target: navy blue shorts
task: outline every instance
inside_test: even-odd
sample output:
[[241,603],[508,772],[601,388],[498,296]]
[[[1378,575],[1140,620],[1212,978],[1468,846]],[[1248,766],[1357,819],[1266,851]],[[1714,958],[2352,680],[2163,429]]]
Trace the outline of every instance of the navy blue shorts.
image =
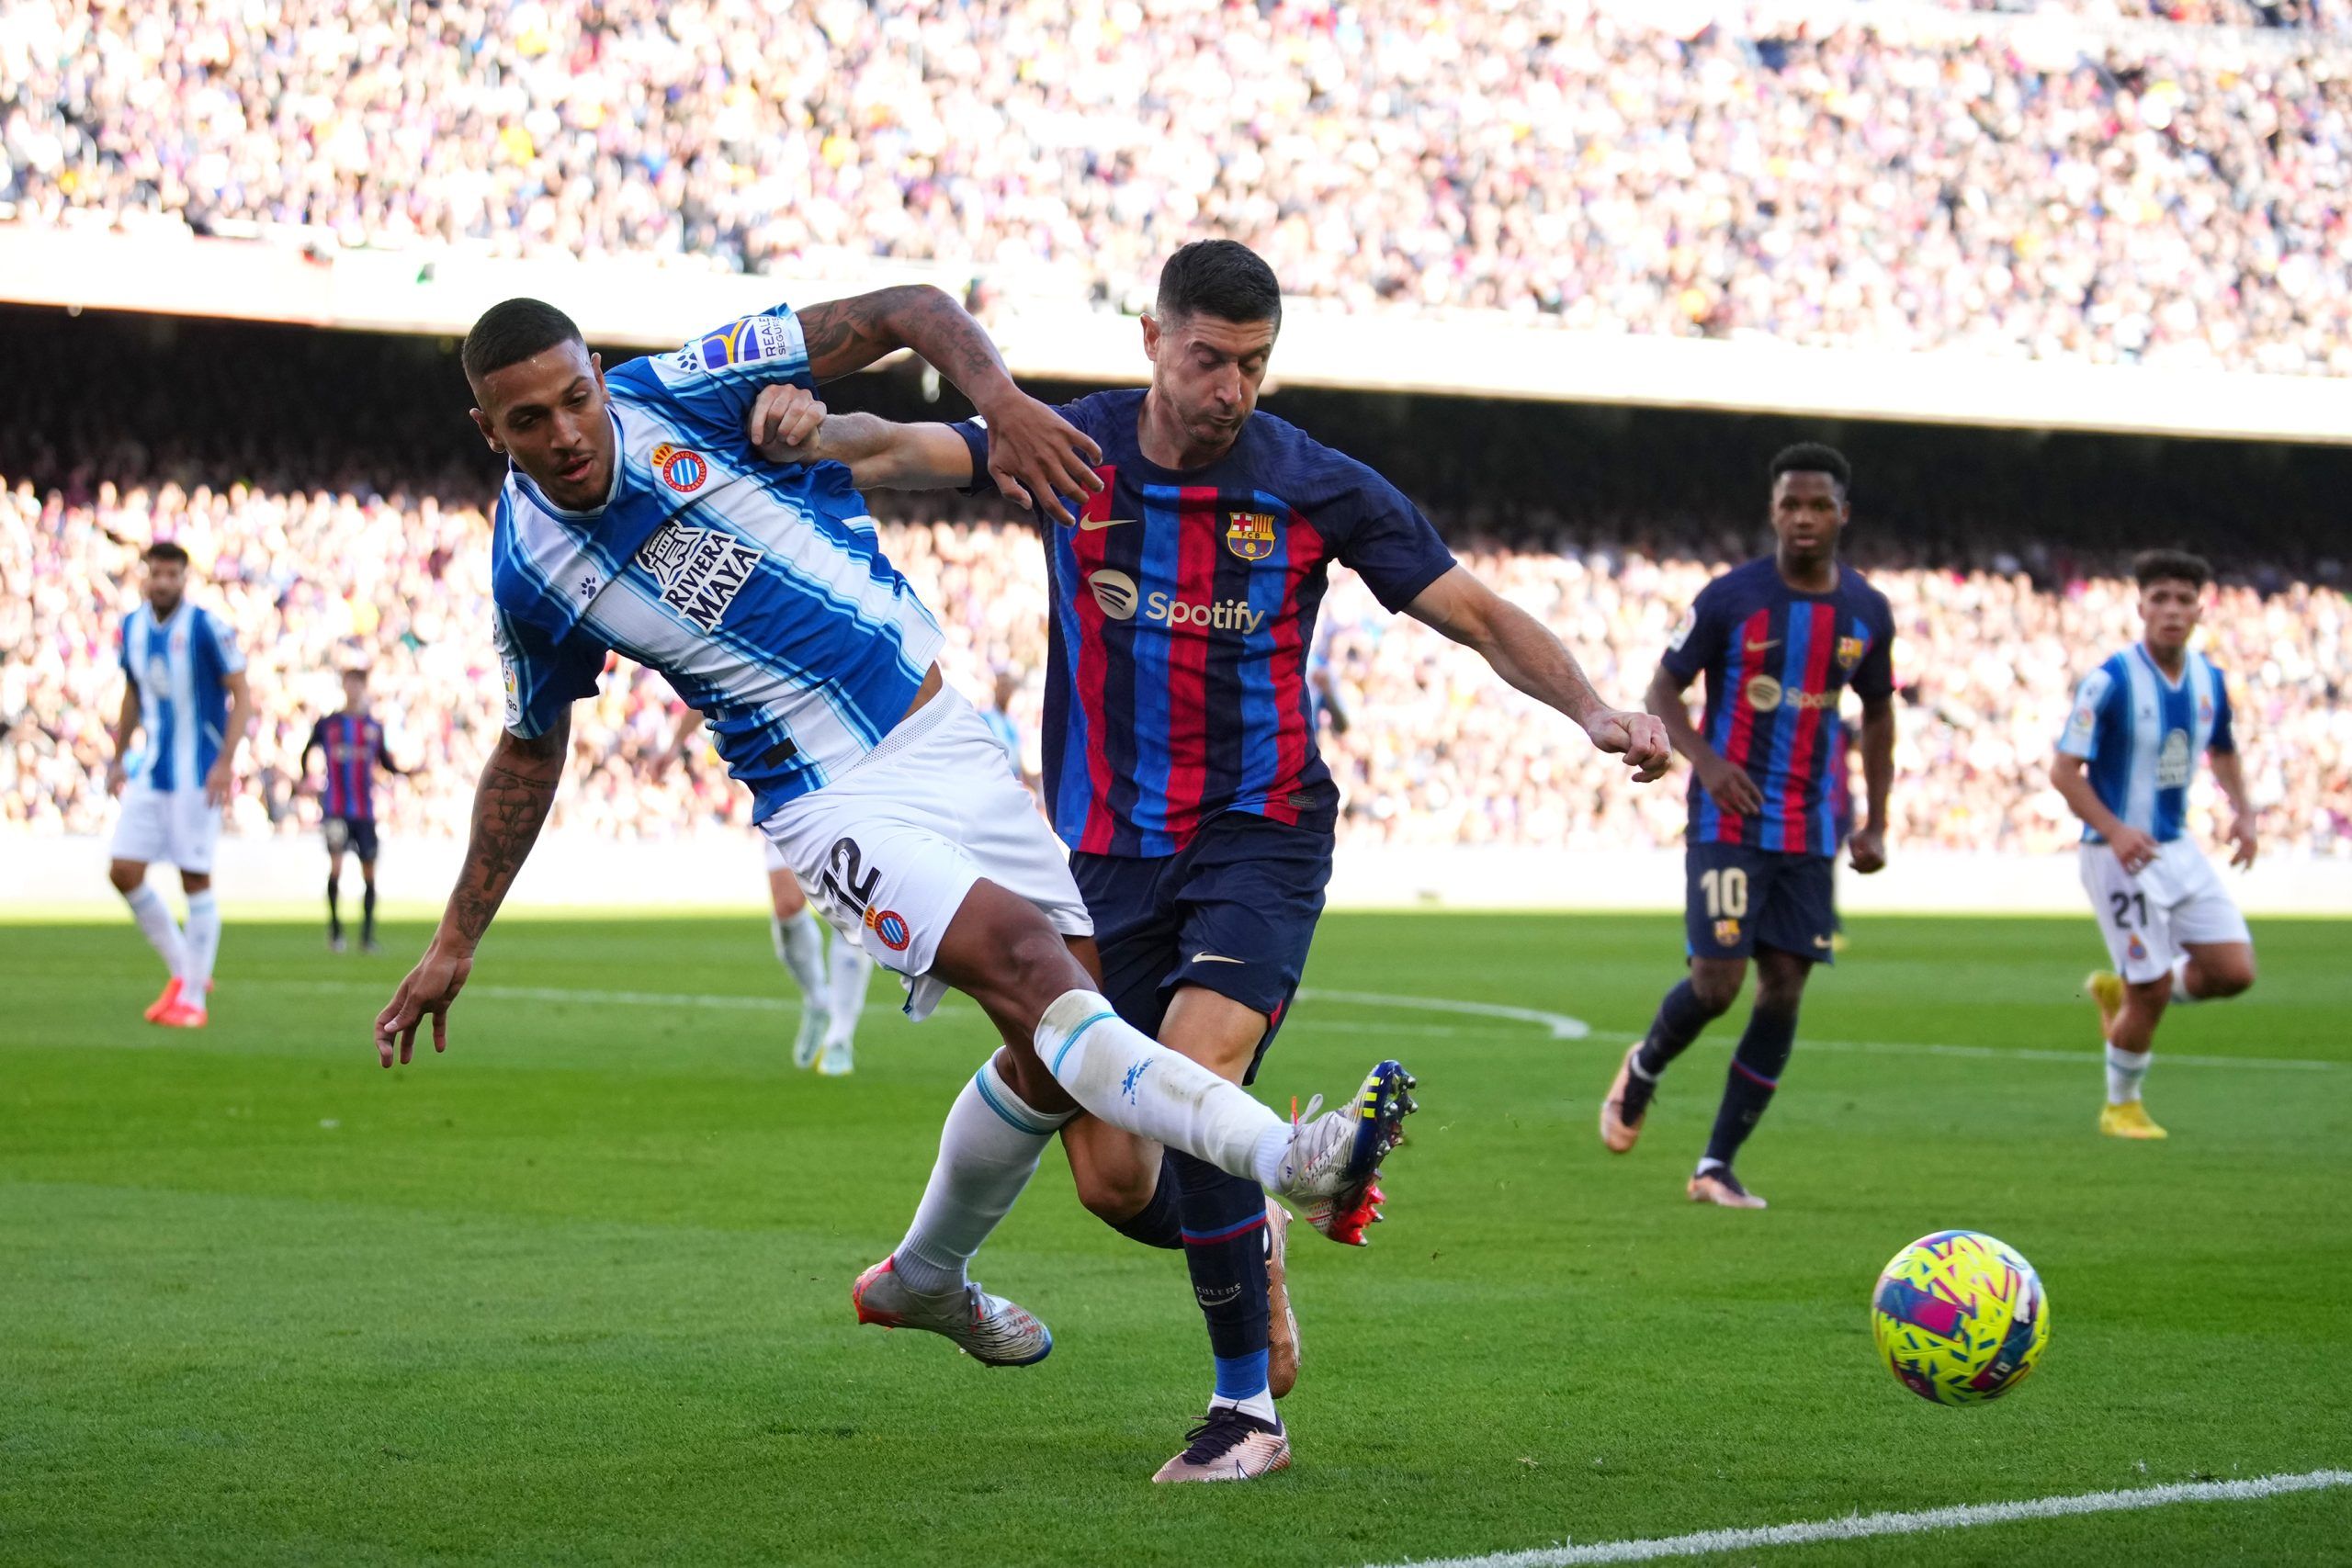
[[1210,819],[1187,847],[1171,857],[1140,858],[1074,853],[1070,867],[1094,922],[1107,998],[1125,1021],[1156,1038],[1173,991],[1183,986],[1200,986],[1270,1017],[1244,1082],[1252,1081],[1298,986],[1332,869],[1333,837],[1245,813],[1227,812]]
[[379,844],[377,824],[371,819],[328,818],[323,822],[324,840],[330,852],[347,851],[364,863],[373,863],[378,857]]
[[1758,944],[1823,964],[1833,962],[1833,943],[1838,927],[1834,893],[1834,862],[1830,857],[1762,850],[1742,845],[1702,843],[1687,847],[1686,937],[1690,955],[1700,959],[1747,958]]

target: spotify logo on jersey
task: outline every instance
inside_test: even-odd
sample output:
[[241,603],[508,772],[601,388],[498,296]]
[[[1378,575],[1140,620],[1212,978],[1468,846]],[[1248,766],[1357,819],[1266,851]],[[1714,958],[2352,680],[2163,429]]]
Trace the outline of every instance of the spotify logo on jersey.
[[1137,587],[1133,578],[1122,571],[1108,568],[1096,570],[1087,580],[1098,607],[1109,618],[1119,621],[1131,620],[1136,614],[1138,601]]

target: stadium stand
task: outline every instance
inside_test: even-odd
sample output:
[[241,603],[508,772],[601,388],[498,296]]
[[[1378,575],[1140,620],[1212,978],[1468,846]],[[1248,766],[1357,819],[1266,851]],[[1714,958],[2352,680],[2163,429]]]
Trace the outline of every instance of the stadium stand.
[[2352,293],[2342,200],[2352,111],[2335,0],[2083,0],[2068,34],[1922,27],[1917,6],[1817,7],[1869,22],[1713,21],[1732,6],[1143,0],[1072,7],[1023,0],[892,6],[804,0],[746,8],[634,0],[536,0],[511,7],[298,1],[260,9],[17,0],[0,17],[0,201],[24,224],[157,217],[216,235],[291,230],[326,246],[453,246],[498,254],[666,254],[688,265],[761,271],[914,256],[1130,302],[1175,242],[1224,231],[1260,248],[1295,293],[1345,310],[1491,311],[1570,328],[2278,372],[2352,373]]
[[[0,536],[0,832],[95,833],[109,819],[101,784],[119,679],[110,641],[118,615],[136,600],[136,550],[155,536],[178,537],[198,560],[198,596],[229,615],[251,658],[263,721],[232,822],[241,834],[309,831],[316,807],[290,792],[310,720],[335,702],[338,663],[367,661],[397,756],[423,772],[388,789],[386,829],[395,835],[457,835],[499,710],[488,623],[485,514],[496,471],[459,414],[461,383],[435,344],[270,328],[1,317]],[[2088,656],[2132,635],[2118,552],[2150,541],[2207,544],[2231,579],[2210,617],[2214,655],[2234,682],[2251,779],[2273,853],[2352,857],[2352,614],[2324,529],[2298,557],[2278,520],[2333,515],[2312,499],[2333,468],[2286,483],[2283,455],[2205,443],[2077,442],[2060,465],[2095,477],[2075,492],[2053,490],[2024,445],[1984,448],[1950,431],[1925,433],[1945,464],[1907,459],[1901,431],[1856,429],[1862,486],[1855,546],[1898,613],[1904,731],[1896,834],[1912,846],[2041,851],[2073,837],[2044,773],[2073,676]],[[1555,627],[1622,702],[1639,694],[1680,610],[1711,571],[1757,543],[1761,455],[1790,433],[1744,421],[1662,415],[1582,431],[1559,412],[1319,394],[1293,416],[1401,474],[1476,569]],[[1679,841],[1679,791],[1634,789],[1434,633],[1380,613],[1359,583],[1343,578],[1327,603],[1323,648],[1354,724],[1325,741],[1348,800],[1342,836],[1354,842],[1640,846]],[[948,674],[975,694],[1002,667],[1028,677],[1015,711],[1034,734],[1045,627],[1044,572],[1035,536],[981,507],[933,511],[887,507],[886,546],[949,630]],[[674,712],[663,682],[622,667],[581,719],[558,821],[614,835],[655,837],[740,828],[749,802],[705,755],[655,776]],[[1550,493],[1522,493],[1457,455],[1475,419],[1524,442],[1519,421],[1543,419],[1571,454],[1518,476]],[[2156,445],[2176,455],[2134,491],[2118,454]],[[887,377],[836,383],[835,397],[919,400]],[[38,365],[113,365],[118,373],[44,383]],[[2252,574],[2242,540],[2267,538],[2274,560]],[[1972,496],[1980,511],[1937,513],[1944,491]],[[2199,483],[2196,464],[2243,461]]]

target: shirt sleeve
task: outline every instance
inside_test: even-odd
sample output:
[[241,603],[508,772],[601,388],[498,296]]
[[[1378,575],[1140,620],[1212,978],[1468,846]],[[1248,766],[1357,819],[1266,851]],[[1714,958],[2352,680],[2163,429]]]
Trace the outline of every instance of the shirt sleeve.
[[130,617],[125,617],[119,624],[118,633],[118,659],[120,666],[126,673],[135,675],[129,648]]
[[2215,711],[2208,748],[2209,752],[2226,754],[2235,752],[2233,721],[2233,711],[2225,678],[2220,669],[2211,669],[2215,700]]
[[315,721],[300,754],[300,762],[306,765],[309,757],[313,750],[324,749],[324,729],[326,721],[323,717]]
[[1383,478],[1366,468],[1361,491],[1363,510],[1355,522],[1336,542],[1338,559],[1360,574],[1383,606],[1391,613],[1399,612],[1455,565],[1455,559],[1437,531],[1413,502]]
[[589,637],[577,634],[557,644],[537,628],[500,611],[493,622],[494,637],[502,665],[504,700],[503,727],[519,739],[535,739],[548,732],[572,702],[595,694],[606,650]]
[[763,387],[781,383],[795,384],[813,392],[815,386],[802,327],[790,306],[780,303],[759,314],[742,317],[705,333],[672,352],[631,361],[610,373],[627,389],[662,397],[715,438],[741,438],[744,434],[752,406]]
[[1883,599],[1875,605],[1871,626],[1871,641],[1850,682],[1853,691],[1865,699],[1882,698],[1892,694],[1895,686],[1892,660],[1894,629],[1891,610]]
[[2060,753],[2086,761],[2097,757],[2101,721],[2118,689],[2111,672],[2104,667],[2091,672],[2079,685],[2058,746]]
[[245,668],[245,660],[232,637],[222,617],[208,612],[199,618],[198,627],[209,639],[217,668],[225,675],[242,672]]
[[1713,581],[1700,592],[1669,637],[1661,665],[1678,681],[1686,684],[1722,656],[1724,637],[1720,593]]

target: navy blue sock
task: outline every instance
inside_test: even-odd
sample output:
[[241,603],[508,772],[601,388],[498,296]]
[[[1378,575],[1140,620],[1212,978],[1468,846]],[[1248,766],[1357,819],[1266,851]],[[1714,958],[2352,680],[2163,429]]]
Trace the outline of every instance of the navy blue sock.
[[1635,1058],[1642,1072],[1654,1079],[1698,1037],[1713,1017],[1699,1000],[1689,979],[1683,979],[1666,995]]
[[363,942],[373,942],[376,920],[377,893],[375,886],[371,881],[363,886]]
[[1796,1012],[1770,1010],[1759,1002],[1754,1009],[1728,1069],[1724,1092],[1704,1158],[1728,1167],[1770,1103],[1792,1054],[1797,1020]]
[[1205,1318],[1216,1367],[1217,1398],[1236,1401],[1266,1393],[1271,1314],[1265,1256],[1265,1198],[1258,1184],[1230,1175],[1191,1156],[1170,1152],[1170,1161],[1178,1177],[1186,1258],[1196,1296]]
[[1175,1154],[1165,1152],[1154,1193],[1142,1211],[1125,1221],[1115,1223],[1114,1228],[1130,1238],[1151,1247],[1175,1250],[1183,1245],[1180,1199],[1180,1179],[1174,1168]]
[[331,937],[340,938],[343,932],[339,908],[339,879],[332,874],[327,879],[326,887]]

